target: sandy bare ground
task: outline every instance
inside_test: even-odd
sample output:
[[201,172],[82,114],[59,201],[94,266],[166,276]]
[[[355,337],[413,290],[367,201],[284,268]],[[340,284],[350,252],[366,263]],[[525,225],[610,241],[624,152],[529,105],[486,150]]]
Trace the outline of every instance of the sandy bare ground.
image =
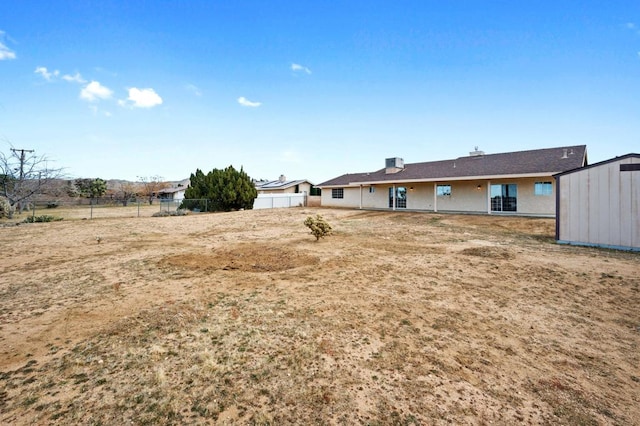
[[[184,217],[75,220],[0,228],[0,424],[501,424],[640,424],[640,254],[556,245],[553,240],[553,219],[299,209],[191,215]],[[301,222],[318,211],[334,226],[335,234],[317,243]]]

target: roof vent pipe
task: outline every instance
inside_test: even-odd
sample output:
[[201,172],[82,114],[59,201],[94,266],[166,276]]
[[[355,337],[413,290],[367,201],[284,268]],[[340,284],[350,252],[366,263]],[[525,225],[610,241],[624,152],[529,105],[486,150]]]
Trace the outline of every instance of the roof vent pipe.
[[564,159],[568,158],[568,150],[569,149],[565,148],[563,150],[563,156],[560,158]]
[[279,178],[279,182],[285,182],[286,180],[286,176],[282,174],[281,174]]

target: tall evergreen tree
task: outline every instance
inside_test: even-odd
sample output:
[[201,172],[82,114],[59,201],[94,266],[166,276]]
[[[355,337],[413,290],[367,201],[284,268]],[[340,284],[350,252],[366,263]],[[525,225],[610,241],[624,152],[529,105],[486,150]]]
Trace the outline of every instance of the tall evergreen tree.
[[184,203],[181,207],[198,208],[202,211],[227,211],[243,209],[252,209],[254,201],[257,196],[257,191],[250,178],[242,167],[239,172],[232,165],[224,169],[214,169],[206,175],[199,168],[190,176],[190,186],[185,192],[185,199],[207,199],[206,204],[204,201],[193,203],[192,201],[188,206]]

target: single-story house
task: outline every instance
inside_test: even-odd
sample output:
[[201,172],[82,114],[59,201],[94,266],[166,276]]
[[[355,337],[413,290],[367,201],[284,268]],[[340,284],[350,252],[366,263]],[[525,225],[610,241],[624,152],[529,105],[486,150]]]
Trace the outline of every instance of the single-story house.
[[366,173],[345,174],[317,185],[322,189],[321,206],[366,209],[415,210],[419,211],[530,215],[554,217],[555,213],[555,182],[553,175],[587,165],[587,153],[585,145],[561,147],[493,154],[486,154],[476,149],[467,156],[449,160],[405,164],[402,158],[388,158],[384,168]]
[[254,183],[259,194],[275,194],[290,193],[303,194],[303,193],[310,194],[312,183],[306,180],[287,180],[285,176],[281,175],[278,180],[270,181],[258,181]]
[[173,188],[165,188],[158,191],[158,198],[162,200],[180,201],[184,200],[184,193],[187,189],[188,186],[181,185]]
[[308,204],[313,184],[306,180],[287,180],[285,176],[281,175],[278,180],[272,181],[256,181],[255,184],[258,194],[253,206],[254,209],[283,208],[303,206],[307,206]]
[[640,154],[631,153],[584,167],[563,172],[555,175],[557,191],[556,214],[556,240],[560,243],[594,246],[631,250],[640,250]]

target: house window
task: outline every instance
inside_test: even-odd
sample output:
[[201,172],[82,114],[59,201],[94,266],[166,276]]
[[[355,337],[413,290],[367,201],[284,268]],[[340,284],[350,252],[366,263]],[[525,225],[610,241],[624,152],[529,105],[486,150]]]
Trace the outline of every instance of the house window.
[[451,185],[437,185],[437,196],[450,196],[451,194]]
[[342,188],[333,188],[332,191],[332,198],[337,199],[343,199],[344,197],[344,189]]
[[369,188],[369,193],[375,193],[375,187],[371,186]]
[[552,195],[552,183],[550,182],[535,182],[534,189],[534,195],[539,196]]

